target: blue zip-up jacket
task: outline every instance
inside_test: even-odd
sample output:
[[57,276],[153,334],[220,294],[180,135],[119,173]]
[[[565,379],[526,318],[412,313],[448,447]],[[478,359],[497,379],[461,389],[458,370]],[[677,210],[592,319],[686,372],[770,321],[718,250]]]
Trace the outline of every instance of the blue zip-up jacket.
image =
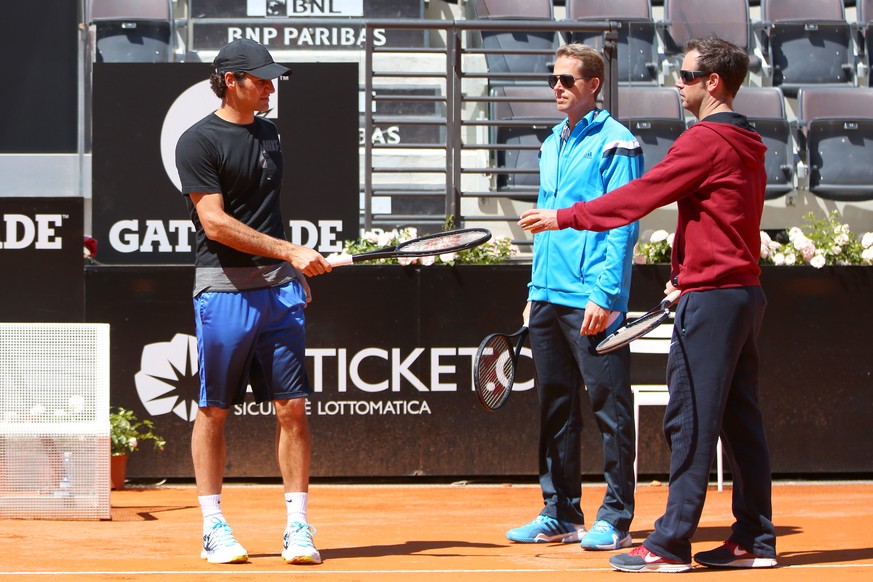
[[[570,229],[542,232],[534,236],[532,275],[528,299],[584,309],[589,300],[608,310],[627,312],[633,252],[638,236],[638,222],[604,232],[580,231]],[[561,209],[580,201],[590,201],[642,175],[644,165],[641,147],[629,130],[617,121],[605,110],[593,110],[576,124],[563,147],[561,147],[561,132],[567,121],[555,125],[541,147],[539,155],[540,186],[537,208]]]

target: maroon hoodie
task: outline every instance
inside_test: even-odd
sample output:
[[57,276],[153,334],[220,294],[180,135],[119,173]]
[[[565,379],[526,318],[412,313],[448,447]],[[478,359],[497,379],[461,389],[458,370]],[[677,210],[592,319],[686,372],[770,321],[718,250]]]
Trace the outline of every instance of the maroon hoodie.
[[719,112],[693,125],[679,137],[664,159],[641,177],[594,200],[558,210],[557,221],[560,228],[603,231],[630,223],[669,203],[677,202],[678,217],[672,253],[671,282],[684,291],[759,285],[760,225],[767,181],[764,163],[766,147],[743,115]]

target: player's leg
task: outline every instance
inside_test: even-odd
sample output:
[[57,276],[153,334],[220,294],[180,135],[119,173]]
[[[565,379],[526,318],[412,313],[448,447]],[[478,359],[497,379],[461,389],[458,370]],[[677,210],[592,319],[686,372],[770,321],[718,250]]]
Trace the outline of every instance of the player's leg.
[[634,495],[635,479],[633,466],[635,450],[633,409],[633,398],[630,386],[630,348],[626,346],[607,354],[597,355],[593,348],[604,336],[582,336],[577,334],[579,345],[577,353],[596,422],[601,435],[601,442],[604,458],[604,476],[607,488],[595,522],[589,528],[589,532],[582,538],[581,547],[591,550],[614,550],[630,546],[632,541],[629,531],[634,512]]
[[313,392],[305,368],[305,292],[296,280],[285,285],[269,289],[268,325],[264,326],[258,342],[250,375],[256,401],[273,400],[276,412],[277,422],[276,450],[278,463],[283,482],[287,519],[283,540],[282,556],[286,562],[296,564],[321,564],[321,557],[313,542],[314,529],[307,519],[308,489],[310,470],[311,440],[306,409],[307,397]]
[[771,567],[776,565],[775,530],[772,521],[771,482],[771,468],[761,412],[758,403],[759,360],[757,346],[757,337],[762,323],[765,303],[763,292],[759,287],[746,287],[739,291],[748,295],[746,316],[742,318],[748,325],[745,344],[739,355],[724,413],[722,427],[722,440],[732,471],[733,513],[736,519],[730,537],[722,547],[696,554],[695,560],[708,566],[723,567]]
[[546,302],[532,302],[529,327],[540,413],[539,442],[538,446],[540,482],[544,506],[537,517],[529,523],[507,531],[507,539],[518,542],[577,542],[584,531],[584,517],[581,510],[581,470],[580,455],[582,423],[579,401],[579,370],[567,341],[561,318],[564,310]]
[[691,540],[698,526],[706,495],[724,410],[737,360],[746,338],[747,316],[744,299],[736,289],[719,289],[709,291],[689,293],[683,296],[677,309],[668,367],[668,381],[670,400],[665,413],[664,430],[671,450],[670,485],[665,513],[655,524],[655,530],[644,542],[649,550],[664,558],[689,564],[691,560]]
[[198,413],[192,434],[192,456],[199,500],[203,516],[203,547],[200,556],[212,563],[234,563],[247,561],[247,552],[235,539],[221,509],[221,494],[226,455],[225,425],[231,404],[241,399],[245,389],[252,347],[253,328],[256,321],[244,315],[254,312],[247,293],[203,293],[194,299],[199,371],[201,384]]

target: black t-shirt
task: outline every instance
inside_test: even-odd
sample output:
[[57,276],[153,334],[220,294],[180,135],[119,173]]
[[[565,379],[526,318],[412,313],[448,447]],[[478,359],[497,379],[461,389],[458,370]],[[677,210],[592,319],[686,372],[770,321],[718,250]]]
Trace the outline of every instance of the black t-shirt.
[[198,269],[219,268],[223,270],[231,269],[260,268],[281,263],[280,259],[246,254],[207,238],[189,195],[193,193],[222,193],[224,200],[224,208],[227,213],[251,228],[277,238],[284,239],[284,230],[280,204],[280,191],[283,172],[283,161],[277,128],[270,120],[258,117],[249,125],[240,125],[228,122],[211,113],[183,133],[176,146],[176,165],[180,176],[182,188],[195,229],[195,264]]

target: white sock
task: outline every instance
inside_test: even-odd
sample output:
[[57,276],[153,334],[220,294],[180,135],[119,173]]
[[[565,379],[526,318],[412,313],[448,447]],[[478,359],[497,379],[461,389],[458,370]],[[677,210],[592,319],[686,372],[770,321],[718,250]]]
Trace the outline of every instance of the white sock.
[[224,519],[221,508],[221,494],[214,494],[216,495],[198,496],[198,499],[203,517],[204,531],[208,528],[214,518]]
[[284,493],[287,515],[287,525],[289,526],[294,522],[300,522],[307,523],[307,513],[308,493],[303,492]]

